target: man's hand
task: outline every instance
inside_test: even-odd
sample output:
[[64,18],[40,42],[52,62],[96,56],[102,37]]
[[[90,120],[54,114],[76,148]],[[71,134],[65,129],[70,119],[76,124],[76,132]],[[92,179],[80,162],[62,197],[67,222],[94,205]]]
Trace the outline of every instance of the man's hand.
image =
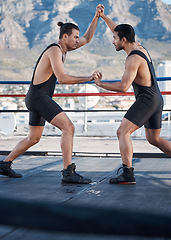
[[99,4],[96,8],[96,12],[98,12],[99,16],[102,17],[104,16],[104,6],[101,4]]
[[98,7],[98,10],[96,6],[96,8],[95,17],[100,18],[100,9]]
[[79,38],[79,41],[77,45],[77,48],[74,49],[76,49],[81,47],[86,44],[90,42],[95,32],[98,22],[98,21],[100,17],[100,9],[97,9],[96,7],[96,11],[95,16],[94,16],[92,21],[89,27],[83,36]]
[[97,71],[93,73],[92,76],[95,81],[95,82],[97,86],[100,85],[102,77],[102,73],[98,71]]

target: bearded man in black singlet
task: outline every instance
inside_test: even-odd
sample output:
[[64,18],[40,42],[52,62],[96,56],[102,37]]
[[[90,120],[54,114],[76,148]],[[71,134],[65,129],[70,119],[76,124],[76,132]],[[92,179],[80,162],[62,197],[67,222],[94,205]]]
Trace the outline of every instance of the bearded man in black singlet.
[[119,140],[119,144],[123,165],[123,173],[116,177],[109,180],[109,182],[115,184],[135,184],[136,182],[134,175],[134,169],[132,166],[133,149],[130,135],[139,128],[145,125],[146,136],[147,140],[153,145],[157,147],[169,156],[171,156],[171,143],[168,141],[160,137],[161,127],[161,118],[163,106],[163,99],[157,84],[155,73],[151,59],[148,53],[139,43],[135,41],[135,33],[133,27],[127,24],[122,24],[118,25],[104,14],[104,6],[99,3],[97,9],[99,9],[100,15],[106,23],[113,33],[114,40],[113,43],[115,45],[116,51],[124,50],[127,54],[125,65],[125,71],[121,80],[121,82],[107,83],[109,82],[101,82],[102,74],[99,72],[95,72],[94,75],[95,81],[98,86],[111,91],[126,92],[132,84],[136,99],[135,103],[130,108],[125,115],[117,131],[117,135]]
[[83,177],[75,172],[76,165],[72,161],[73,140],[74,130],[74,126],[62,109],[52,98],[56,82],[56,77],[60,84],[75,84],[93,80],[93,76],[85,77],[78,77],[65,74],[63,63],[64,63],[66,52],[74,50],[81,47],[89,42],[92,38],[95,32],[99,17],[99,12],[97,11],[88,29],[84,35],[79,38],[79,28],[75,24],[69,23],[64,24],[60,22],[58,24],[60,27],[60,34],[58,44],[54,43],[47,47],[40,56],[35,67],[30,87],[26,97],[26,105],[29,111],[29,133],[28,137],[18,143],[11,153],[7,156],[5,160],[0,162],[0,174],[2,174],[11,177],[22,177],[22,175],[15,172],[11,169],[12,161],[25,152],[29,148],[35,144],[38,143],[41,137],[46,120],[53,125],[62,131],[61,142],[61,146],[63,157],[64,168],[62,172],[62,183],[90,183],[91,180]]

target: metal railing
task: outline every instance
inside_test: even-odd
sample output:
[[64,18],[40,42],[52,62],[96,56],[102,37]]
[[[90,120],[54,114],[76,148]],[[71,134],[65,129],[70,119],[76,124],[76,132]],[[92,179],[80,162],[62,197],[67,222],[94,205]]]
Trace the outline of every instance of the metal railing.
[[[54,93],[53,97],[85,97],[85,109],[76,110],[72,109],[68,109],[64,111],[69,114],[73,113],[77,114],[77,118],[80,113],[80,117],[84,119],[83,121],[79,119],[79,121],[77,121],[73,120],[75,125],[76,125],[76,130],[81,127],[83,136],[84,135],[89,135],[88,132],[88,126],[93,126],[93,122],[96,126],[97,134],[93,133],[95,135],[100,135],[100,131],[98,134],[98,124],[100,130],[100,121],[95,121],[94,116],[92,118],[94,119],[90,120],[88,117],[88,113],[89,114],[93,115],[94,114],[99,113],[107,114],[110,113],[120,113],[123,117],[123,113],[127,111],[125,110],[117,110],[109,109],[111,110],[103,109],[93,109],[91,110],[87,109],[86,102],[87,97],[90,96],[132,96],[135,94],[132,92],[121,93],[119,92],[103,92],[93,93],[85,92],[79,93]],[[165,120],[168,119],[164,123],[166,129],[165,130],[167,134],[167,137],[165,133],[165,137],[170,138],[170,119],[171,109],[166,109],[162,111],[165,113]],[[118,127],[120,120],[115,120],[111,119],[108,121],[104,121],[104,126],[109,129],[111,127],[106,125],[116,125],[112,132],[112,137],[116,127]],[[5,84],[10,84],[17,85],[19,84],[26,85],[30,84],[30,81],[0,81],[0,85]],[[0,94],[0,97],[11,97],[16,98],[25,97],[25,94]],[[21,113],[25,113],[29,111],[25,110],[14,110],[10,109],[6,110],[2,109],[4,110],[0,110],[0,112],[8,112]],[[161,82],[162,81],[166,81],[171,80],[171,77],[164,77],[160,78],[157,78],[157,81]],[[162,95],[171,95],[171,91],[161,91]],[[143,129],[139,129],[140,134],[136,135],[138,134],[136,132],[135,136],[141,135],[139,136],[145,136],[145,134],[143,134]],[[103,80],[103,82],[117,82],[121,80],[119,80]],[[94,84],[94,81],[90,82],[82,83],[83,84]],[[60,134],[60,131],[56,130],[53,134]],[[110,135],[108,131],[105,135]],[[104,135],[102,132],[101,130],[101,134]],[[72,117],[71,115],[71,119],[72,121]],[[49,125],[48,128],[50,128]],[[76,134],[78,134],[77,131]]]

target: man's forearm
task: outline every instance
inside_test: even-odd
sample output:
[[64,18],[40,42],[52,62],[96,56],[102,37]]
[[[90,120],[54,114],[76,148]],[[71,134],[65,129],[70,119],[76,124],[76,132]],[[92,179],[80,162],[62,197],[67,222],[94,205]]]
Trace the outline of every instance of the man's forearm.
[[88,29],[84,35],[82,36],[88,41],[86,42],[90,42],[90,41],[92,38],[95,32],[98,22],[99,17],[95,15]]
[[126,92],[128,89],[126,85],[121,82],[110,83],[108,82],[100,82],[96,85],[107,90],[111,91],[122,92]]
[[114,21],[105,15],[103,15],[102,18],[106,23],[112,32],[114,32],[114,30],[117,25]]
[[92,79],[92,78],[91,76],[87,77],[80,76],[82,77],[73,76],[66,74],[63,75],[59,78],[58,76],[58,80],[59,84],[72,84],[83,83],[89,81],[93,80]]

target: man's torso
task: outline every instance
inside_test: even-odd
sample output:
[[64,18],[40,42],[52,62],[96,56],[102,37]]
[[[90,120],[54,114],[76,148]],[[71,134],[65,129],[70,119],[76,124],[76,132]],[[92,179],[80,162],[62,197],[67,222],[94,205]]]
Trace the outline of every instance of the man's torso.
[[[134,55],[130,55],[128,59],[127,57],[127,61],[129,58],[133,58],[133,61],[137,63],[138,61],[139,66],[137,70],[137,72],[136,76],[134,80],[135,83],[139,85],[151,87],[152,86],[151,75],[148,65],[147,61],[143,58],[140,56],[136,54],[132,54]],[[151,59],[149,55],[145,49],[140,45],[138,45],[137,48],[133,49],[136,50],[141,51],[147,58],[151,63]]]

